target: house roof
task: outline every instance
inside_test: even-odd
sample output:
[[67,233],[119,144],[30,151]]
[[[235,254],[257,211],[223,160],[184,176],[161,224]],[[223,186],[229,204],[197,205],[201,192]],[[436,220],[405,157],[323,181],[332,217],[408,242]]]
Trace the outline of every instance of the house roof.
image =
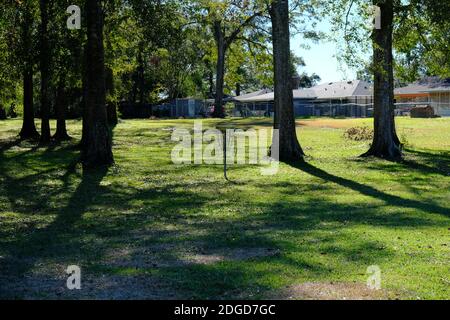
[[250,93],[238,96],[233,98],[233,100],[241,102],[252,98],[259,97],[271,92],[271,90],[267,89],[264,89]]
[[294,99],[313,99],[317,98],[316,92],[312,89],[300,89],[296,90],[293,90],[293,93]]
[[[269,102],[274,101],[274,92],[269,92],[264,94],[258,95],[253,95],[246,97],[242,98],[242,96],[236,98],[235,100],[240,101],[238,102],[246,103]],[[301,89],[297,90],[293,90],[293,93],[294,99],[315,99],[316,97],[314,90],[310,89]]]
[[275,100],[274,99],[274,94],[275,93],[271,92],[266,93],[258,95],[249,96],[244,98],[238,97],[235,98],[235,101],[236,100],[243,103],[264,102],[267,102]]
[[428,77],[404,87],[395,89],[395,95],[407,95],[420,94],[432,92],[445,92],[450,91],[450,78],[446,79],[441,79],[437,77]]
[[[354,81],[346,81],[324,84],[307,89],[303,89],[293,90],[294,99],[341,99],[356,96],[371,96],[373,91],[372,85],[367,82],[359,80]],[[262,90],[257,92],[237,97],[233,100],[240,102],[245,103],[269,102],[274,100],[274,93],[272,92]]]
[[335,82],[319,85],[312,88],[316,94],[318,99],[339,99],[351,97],[356,96],[369,96],[373,95],[373,88],[371,84],[365,81],[359,80],[353,81],[347,81]]

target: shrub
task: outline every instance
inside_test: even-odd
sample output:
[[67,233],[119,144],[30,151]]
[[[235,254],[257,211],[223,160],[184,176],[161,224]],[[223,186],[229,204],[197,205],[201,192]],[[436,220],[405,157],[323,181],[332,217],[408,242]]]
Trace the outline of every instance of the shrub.
[[368,141],[373,140],[374,135],[374,131],[371,129],[367,127],[353,127],[349,129],[344,133],[344,137],[349,140],[358,141]]

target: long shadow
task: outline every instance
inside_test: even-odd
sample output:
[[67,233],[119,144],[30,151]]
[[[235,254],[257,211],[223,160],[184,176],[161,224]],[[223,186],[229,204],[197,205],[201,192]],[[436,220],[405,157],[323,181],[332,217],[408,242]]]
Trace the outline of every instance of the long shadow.
[[[254,292],[267,292],[273,289],[270,283],[262,281],[270,274],[275,274],[287,266],[292,273],[300,269],[308,270],[309,274],[327,278],[331,268],[304,256],[294,257],[282,251],[309,252],[318,256],[325,255],[342,257],[369,265],[373,259],[388,259],[393,252],[378,249],[381,244],[359,237],[347,241],[359,241],[358,245],[350,248],[335,245],[338,236],[311,234],[324,244],[321,249],[314,243],[295,241],[287,237],[294,232],[301,232],[301,237],[328,228],[320,223],[339,223],[344,227],[350,218],[350,223],[364,222],[373,226],[383,224],[396,228],[403,225],[414,226],[421,222],[402,214],[400,208],[396,222],[391,216],[388,222],[376,214],[378,208],[361,208],[356,206],[331,203],[323,199],[300,200],[288,205],[280,201],[260,204],[262,212],[238,218],[215,218],[209,201],[223,200],[223,194],[203,195],[193,188],[214,190],[216,181],[185,185],[182,180],[169,181],[168,185],[157,185],[150,187],[134,186],[114,181],[107,186],[99,185],[107,171],[84,171],[82,175],[82,181],[70,195],[67,205],[53,211],[57,217],[52,223],[42,229],[36,228],[6,244],[6,259],[0,260],[2,275],[23,276],[35,269],[36,263],[46,259],[60,263],[84,261],[93,262],[82,270],[87,274],[96,267],[109,267],[115,262],[125,270],[129,270],[128,266],[133,266],[135,271],[145,274],[141,282],[150,282],[152,278],[160,278],[160,283],[169,284],[169,290],[173,292],[181,288],[183,297],[206,298],[236,298],[239,294],[245,297]],[[396,206],[417,208],[422,211],[448,214],[448,209],[426,203],[393,196],[366,185],[330,174],[309,164],[296,163],[293,167],[324,180],[329,181]],[[206,256],[224,252],[229,259],[215,264],[187,264],[179,252],[189,245],[199,245],[193,253],[202,253]],[[232,252],[235,248],[249,251],[260,248],[279,250],[281,254],[257,257],[242,260],[234,259]],[[28,206],[23,202],[46,202],[42,194],[37,195],[9,192],[10,203],[19,197],[20,201],[15,211],[27,214]],[[128,261],[102,260],[108,251],[128,250],[130,246],[138,251],[127,254]],[[40,170],[39,174],[20,179],[20,189],[25,188],[28,182],[42,183],[52,171]],[[66,187],[70,187],[71,177],[77,172],[71,163],[58,178]],[[172,260],[168,267],[152,266],[156,261],[141,262],[150,256],[153,249],[164,263]],[[234,207],[230,197],[229,202],[220,202],[216,205],[242,212],[247,209],[251,212],[251,206]],[[10,176],[0,181],[6,191],[8,183],[18,183],[17,178]],[[16,161],[25,168],[29,159],[7,157],[10,164]],[[251,267],[262,261],[270,262],[270,268],[264,269]],[[83,220],[83,214],[92,209],[96,216]],[[68,163],[55,154],[51,159],[57,163]],[[109,210],[118,214],[102,214],[102,210]],[[54,190],[44,185],[43,192]],[[59,192],[48,197],[60,197]],[[156,170],[151,174],[164,174]],[[278,237],[274,238],[273,233],[280,233]],[[118,253],[117,260],[124,259]],[[128,286],[130,292],[136,288]]]
[[306,162],[297,162],[293,163],[289,163],[290,166],[323,180],[331,182],[360,193],[367,196],[379,199],[390,205],[417,209],[426,212],[440,214],[446,216],[450,216],[450,209],[446,208],[427,202],[423,202],[409,199],[405,199],[398,196],[388,194],[378,190],[373,187],[362,184],[357,182],[333,175]]
[[[97,171],[87,172],[83,172],[81,181],[76,190],[71,197],[66,207],[60,210],[54,221],[43,229],[39,229],[29,235],[22,235],[15,241],[6,245],[11,250],[6,258],[2,262],[2,269],[8,273],[19,277],[25,274],[34,266],[35,262],[46,257],[50,254],[55,255],[64,250],[65,242],[70,241],[63,236],[69,234],[76,223],[90,205],[97,192],[100,183],[107,172],[107,167]],[[15,260],[18,258],[22,260],[19,264]],[[69,170],[65,177],[67,177],[71,174]],[[51,251],[52,246],[55,250]]]
[[450,152],[433,153],[429,153],[411,149],[406,149],[405,151],[419,158],[426,163],[422,163],[414,160],[404,160],[400,163],[407,167],[421,172],[427,174],[437,174],[445,176],[450,176]]
[[4,152],[14,147],[19,145],[23,140],[19,138],[15,139],[5,141],[7,142],[1,141],[0,144],[0,153]]

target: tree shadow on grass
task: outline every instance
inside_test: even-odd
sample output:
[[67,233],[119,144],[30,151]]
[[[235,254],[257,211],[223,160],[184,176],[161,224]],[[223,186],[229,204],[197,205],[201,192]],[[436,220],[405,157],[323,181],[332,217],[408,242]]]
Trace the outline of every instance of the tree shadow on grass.
[[[397,228],[431,224],[432,221],[409,216],[400,210],[404,206],[429,212],[441,213],[444,209],[386,194],[374,188],[349,180],[337,177],[308,164],[294,164],[295,167],[314,176],[383,201],[400,208],[388,216],[380,214],[382,205],[372,207],[334,203],[326,199],[302,197],[287,204],[282,199],[261,203],[235,203],[226,193],[218,194],[205,191],[217,188],[217,181],[191,178],[188,185],[179,179],[158,180],[154,186],[132,186],[114,179],[106,184],[100,184],[107,171],[83,172],[79,183],[72,191],[73,177],[79,178],[75,168],[67,165],[66,159],[77,156],[66,150],[66,155],[55,155],[53,150],[44,156],[48,164],[31,175],[21,178],[11,177],[7,171],[17,164],[16,170],[29,170],[33,160],[30,156],[0,159],[2,178],[1,183],[16,211],[24,215],[34,215],[29,206],[41,205],[38,215],[49,211],[57,217],[45,227],[32,229],[10,241],[3,242],[7,256],[0,261],[3,276],[25,277],[40,263],[68,265],[80,263],[84,275],[108,283],[120,275],[128,280],[136,274],[141,276],[140,281],[149,283],[156,279],[160,285],[141,292],[139,297],[171,298],[167,294],[175,292],[178,298],[259,298],[274,290],[274,285],[270,279],[290,279],[292,274],[317,281],[332,279],[333,266],[318,262],[317,256],[349,261],[363,268],[375,261],[379,263],[388,260],[394,253],[382,247],[381,243],[356,235],[347,239],[344,235],[330,233],[339,228],[359,224]],[[120,298],[130,298],[137,287],[127,287],[127,280],[110,285],[117,291],[127,291]],[[63,194],[68,194],[67,203],[56,208],[47,204],[46,200],[58,199]],[[56,190],[45,181],[50,175],[63,182],[64,187]],[[201,259],[222,256],[218,261],[198,263],[189,259],[194,255],[199,255]],[[82,291],[86,298],[99,298],[100,287],[91,292]],[[40,193],[23,192],[30,184],[42,187]],[[299,188],[311,196],[315,188],[305,185]],[[238,215],[222,215],[227,209],[237,210]],[[278,183],[273,188],[295,187]],[[13,292],[0,293],[9,299]],[[177,175],[190,170],[178,168]],[[50,293],[53,288],[42,287],[38,287]],[[262,250],[269,254],[251,255]],[[260,185],[260,190],[267,190],[267,185]],[[55,174],[58,169],[63,169],[62,174]],[[9,190],[8,186],[15,184],[15,189]],[[26,291],[31,296],[36,293]]]
[[356,162],[361,163],[367,163],[367,167],[371,168],[375,170],[380,170],[397,172],[401,171],[406,172],[416,172],[424,176],[433,175],[437,175],[446,177],[450,177],[450,152],[444,151],[440,151],[428,152],[415,150],[406,148],[404,151],[404,158],[399,161],[378,161],[368,162],[367,159],[357,159]]
[[415,150],[408,148],[405,150],[407,154],[412,155],[415,159],[405,159],[402,164],[411,169],[416,170],[424,174],[432,174],[441,175],[449,177],[450,175],[450,151],[432,152],[427,152]]
[[[99,184],[107,172],[107,167],[94,172],[84,171],[82,175],[80,183],[75,191],[71,196],[66,206],[58,212],[55,219],[48,225],[41,229],[37,229],[28,233],[20,235],[11,243],[5,245],[10,248],[9,255],[2,262],[3,269],[6,273],[13,274],[17,276],[23,276],[33,267],[36,261],[54,255],[66,255],[65,249],[66,245],[75,239],[67,235],[70,235],[73,227],[81,218],[86,209],[96,195]],[[66,177],[73,173],[68,169]],[[71,244],[72,249],[77,245]],[[9,195],[14,198],[14,194]],[[45,199],[40,199],[40,201],[45,201]]]
[[[248,213],[237,219],[222,219],[214,221],[212,217],[206,221],[200,217],[187,221],[182,219],[174,222],[179,228],[159,238],[155,235],[134,242],[135,248],[144,247],[148,250],[146,255],[139,250],[128,252],[126,256],[109,263],[118,267],[107,271],[113,274],[121,270],[133,270],[138,273],[148,273],[171,285],[174,290],[178,290],[184,299],[235,299],[264,298],[278,286],[267,279],[276,279],[282,283],[294,274],[300,277],[322,281],[326,279],[333,279],[334,266],[318,261],[316,257],[327,257],[322,259],[345,261],[360,265],[363,273],[370,264],[386,262],[394,253],[379,242],[353,235],[349,238],[342,234],[332,232],[349,226],[347,219],[351,220],[350,225],[361,223],[391,227],[420,225],[423,221],[419,219],[409,218],[399,213],[391,221],[374,213],[378,208],[361,210],[351,206],[341,207],[324,200],[317,199],[314,203],[301,201],[285,205],[282,201],[268,204],[262,207],[263,212],[257,215]],[[192,255],[201,257],[193,260]],[[237,250],[239,255],[233,254]]]
[[388,194],[376,189],[376,188],[366,185],[344,178],[333,175],[306,162],[296,162],[294,163],[289,163],[290,166],[323,180],[331,182],[360,193],[364,195],[384,201],[387,205],[397,206],[407,208],[417,209],[426,212],[443,215],[444,216],[450,216],[449,209],[432,203],[419,201],[410,199],[405,199],[398,196]]
[[14,138],[16,139],[12,139],[0,141],[0,153],[5,152],[14,147],[18,146],[23,140],[20,138]]

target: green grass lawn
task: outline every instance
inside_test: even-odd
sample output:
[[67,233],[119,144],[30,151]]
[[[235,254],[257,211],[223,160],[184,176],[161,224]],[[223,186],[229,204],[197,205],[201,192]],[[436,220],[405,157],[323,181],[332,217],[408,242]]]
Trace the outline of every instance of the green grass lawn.
[[[68,128],[75,141],[64,145],[39,148],[34,144],[14,142],[22,122],[16,120],[0,121],[0,298],[7,298],[180,299],[347,298],[355,297],[405,299],[450,299],[450,119],[416,120],[401,117],[398,121],[398,131],[407,148],[404,163],[394,163],[375,159],[363,160],[357,157],[368,149],[369,143],[344,140],[345,128],[372,124],[370,119],[321,119],[299,120],[299,138],[308,155],[307,164],[281,165],[279,174],[271,177],[261,176],[259,166],[233,166],[228,173],[232,182],[224,181],[221,166],[177,166],[172,164],[170,154],[174,143],[170,141],[171,128],[176,126],[193,127],[191,120],[153,121],[123,121],[114,129],[114,150],[116,165],[108,170],[85,173],[77,163],[79,153],[75,147],[81,133],[81,122],[71,121]],[[366,271],[371,264],[381,267],[383,291],[375,293],[365,291]],[[66,267],[78,264],[82,269],[82,290],[74,292],[66,289]],[[241,128],[270,126],[267,119],[232,120],[219,124]],[[207,120],[208,126],[215,126],[219,121]]]

